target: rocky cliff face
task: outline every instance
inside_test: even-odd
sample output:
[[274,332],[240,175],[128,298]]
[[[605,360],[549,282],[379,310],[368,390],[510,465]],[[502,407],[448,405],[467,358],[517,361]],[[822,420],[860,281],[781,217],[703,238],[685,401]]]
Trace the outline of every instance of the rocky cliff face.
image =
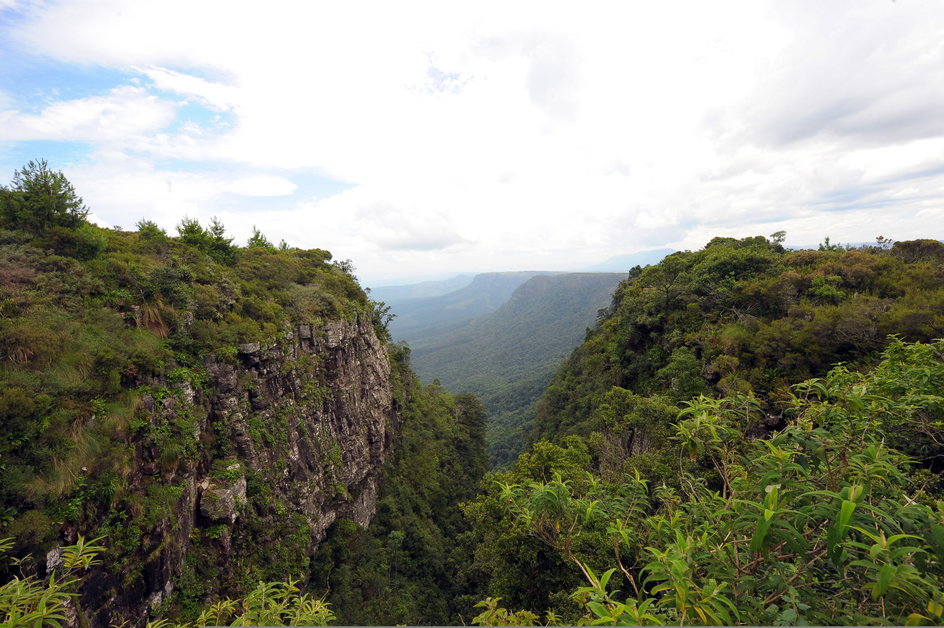
[[[375,511],[378,476],[400,427],[394,408],[390,362],[369,321],[362,317],[354,321],[336,320],[317,326],[299,325],[273,345],[245,344],[233,355],[208,357],[197,377],[177,376],[178,381],[152,381],[142,395],[131,427],[134,456],[130,469],[132,489],[150,514],[148,521],[134,521],[142,512],[107,513],[111,563],[92,575],[83,588],[81,604],[93,626],[106,626],[117,619],[142,620],[169,601],[199,604],[216,590],[258,580],[306,576],[305,569],[331,523],[341,515],[366,526]],[[141,530],[139,539],[126,531]]]

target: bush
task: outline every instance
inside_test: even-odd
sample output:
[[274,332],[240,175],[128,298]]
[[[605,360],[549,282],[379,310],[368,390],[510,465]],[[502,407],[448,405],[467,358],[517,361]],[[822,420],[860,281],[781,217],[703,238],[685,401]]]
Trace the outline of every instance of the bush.
[[40,247],[54,250],[57,254],[85,261],[93,259],[103,251],[106,245],[106,239],[102,230],[86,222],[74,230],[63,226],[54,226],[48,229],[43,237],[37,243]]
[[17,324],[0,327],[0,335],[3,358],[15,364],[29,364],[33,366],[41,366],[49,363],[62,350],[62,338],[58,333],[43,326],[24,321]]

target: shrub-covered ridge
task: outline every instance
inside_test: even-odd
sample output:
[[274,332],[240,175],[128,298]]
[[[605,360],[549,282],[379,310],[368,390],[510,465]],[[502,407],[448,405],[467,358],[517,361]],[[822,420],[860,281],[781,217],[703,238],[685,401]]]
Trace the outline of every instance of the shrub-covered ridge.
[[586,431],[584,424],[614,385],[641,395],[663,394],[676,403],[700,394],[755,393],[771,415],[779,415],[791,384],[824,373],[836,362],[869,362],[886,346],[888,334],[898,334],[903,340],[922,341],[944,336],[944,244],[934,240],[888,243],[851,250],[827,243],[818,250],[788,251],[775,238],[714,238],[702,251],[673,253],[658,264],[633,270],[614,295],[610,311],[562,367],[538,404],[535,440]]
[[[657,265],[633,269],[614,296],[610,310],[558,372],[539,404],[534,443],[507,472],[489,475],[485,494],[463,505],[472,526],[463,574],[474,591],[463,610],[485,623],[744,623],[751,624],[940,622],[942,464],[944,460],[944,418],[940,395],[943,355],[940,336],[944,335],[944,245],[933,240],[893,243],[881,237],[877,246],[851,250],[825,242],[818,251],[785,251],[777,234],[772,238],[714,239],[701,251],[673,254]],[[881,543],[903,543],[890,565]],[[846,528],[832,525],[847,515]]]

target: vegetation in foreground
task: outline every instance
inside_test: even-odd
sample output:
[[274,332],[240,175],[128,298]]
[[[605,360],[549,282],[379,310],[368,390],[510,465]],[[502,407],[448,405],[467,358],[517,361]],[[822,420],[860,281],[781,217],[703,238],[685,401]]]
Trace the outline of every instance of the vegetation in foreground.
[[[619,451],[627,432],[637,429],[646,400],[627,398],[608,415],[605,428],[588,439],[571,437],[561,445],[540,443],[508,472],[498,475],[489,494],[466,507],[499,547],[488,558],[501,562],[506,589],[485,600],[479,621],[491,624],[571,623],[612,624],[746,624],[750,625],[939,624],[944,620],[944,513],[940,476],[926,466],[944,453],[944,342],[906,344],[895,340],[875,369],[863,375],[842,367],[792,387],[788,426],[765,439],[744,439],[745,430],[759,418],[759,403],[750,394],[692,400],[665,428],[667,439],[658,451],[635,457]],[[538,594],[525,585],[532,567],[514,546],[538,542],[545,550],[545,567],[559,569],[562,576]],[[650,480],[656,459],[668,470],[662,480]],[[510,611],[500,604],[536,611]]]
[[[81,535],[76,544],[60,548],[60,561],[48,578],[41,581],[34,576],[16,576],[0,587],[0,616],[4,626],[53,626],[57,628],[75,624],[79,617],[77,588],[87,570],[101,561],[96,557],[106,548],[94,544],[98,539],[87,542]],[[241,600],[224,599],[203,610],[193,623],[172,623],[164,619],[148,622],[147,628],[189,628],[193,626],[219,625],[236,626],[269,625],[326,625],[335,617],[325,602],[300,591],[294,581],[286,582],[261,582]],[[12,540],[0,540],[0,558],[12,545]]]
[[[791,401],[791,425],[767,439],[745,440],[742,432],[759,411],[751,396],[737,395],[714,400],[702,396],[690,403],[670,426],[670,440],[658,455],[679,465],[675,483],[655,485],[645,479],[635,456],[616,456],[601,465],[605,438],[629,429],[636,407],[630,403],[589,444],[572,436],[564,446],[541,443],[500,476],[494,490],[465,507],[475,520],[488,522],[497,554],[511,572],[503,582],[521,595],[537,581],[547,586],[552,572],[534,571],[527,545],[533,540],[545,549],[546,568],[559,570],[560,584],[584,583],[548,598],[555,606],[537,612],[505,609],[500,596],[481,600],[475,622],[488,625],[577,624],[744,624],[759,625],[874,624],[939,625],[944,619],[944,501],[939,499],[941,478],[885,442],[891,433],[914,443],[937,443],[936,457],[944,450],[944,396],[944,342],[907,344],[895,340],[876,369],[862,375],[839,366],[824,377],[796,384]],[[100,548],[78,546],[63,549],[63,574],[42,585],[31,579],[14,579],[0,589],[0,611],[13,626],[45,614],[50,625],[64,614],[77,567],[88,566]],[[197,620],[290,623],[295,616],[318,625],[334,617],[324,603],[290,588],[292,583],[262,585],[242,602],[222,601]],[[391,533],[386,547],[367,538],[390,573],[392,552],[403,551],[403,536]],[[349,536],[334,552],[358,551]]]
[[[536,621],[674,623],[935,623],[941,600],[941,471],[944,464],[944,420],[941,337],[944,333],[944,245],[932,240],[892,243],[880,237],[877,246],[851,250],[827,242],[817,251],[788,251],[774,238],[715,239],[701,251],[672,254],[656,266],[634,269],[615,295],[610,311],[561,368],[539,405],[535,444],[506,472],[491,474],[484,495],[463,506],[473,524],[466,575],[485,602],[480,620],[491,623]],[[890,584],[893,573],[913,580]]]

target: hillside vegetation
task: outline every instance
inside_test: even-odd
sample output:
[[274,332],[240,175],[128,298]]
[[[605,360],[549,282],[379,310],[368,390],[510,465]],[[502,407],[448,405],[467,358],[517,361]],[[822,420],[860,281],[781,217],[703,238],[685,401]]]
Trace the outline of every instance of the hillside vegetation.
[[[603,408],[600,426],[584,436],[568,436],[560,445],[539,442],[507,472],[496,475],[490,493],[465,506],[479,540],[467,575],[481,583],[478,621],[493,625],[552,623],[716,625],[940,625],[944,619],[944,509],[940,475],[926,470],[930,458],[944,455],[944,341],[910,345],[895,340],[874,370],[861,374],[841,367],[795,386],[785,409],[789,424],[765,439],[745,438],[745,433],[764,416],[755,397],[738,393],[717,398],[698,397],[679,410],[662,399],[617,395]],[[641,428],[659,436],[652,449],[634,452],[631,435]]]
[[586,431],[584,424],[614,385],[644,395],[660,393],[676,403],[700,394],[753,393],[764,402],[770,421],[776,421],[791,384],[825,372],[836,362],[868,363],[886,344],[889,333],[907,340],[926,340],[944,335],[944,278],[941,273],[944,244],[934,240],[902,241],[891,246],[848,250],[828,243],[819,250],[786,251],[780,244],[759,237],[742,239],[715,238],[701,251],[674,253],[657,265],[635,269],[615,294],[608,316],[574,353],[547,390],[539,406],[535,434],[536,439]]
[[615,293],[609,312],[559,370],[539,405],[536,442],[508,470],[489,475],[485,494],[462,506],[474,525],[466,546],[473,560],[463,574],[478,594],[478,621],[490,624],[566,623],[695,624],[940,624],[944,615],[944,492],[940,473],[944,456],[944,340],[931,340],[944,334],[944,244],[926,239],[850,251],[827,242],[817,251],[786,251],[775,241],[759,238],[713,240],[702,251],[673,254],[657,265],[635,269]]
[[[99,228],[86,221],[87,210],[65,177],[44,162],[27,164],[0,196],[0,624],[53,625],[70,595],[82,621],[95,626],[152,616],[191,620],[219,601],[226,613],[207,616],[215,621],[288,622],[290,605],[311,621],[325,621],[331,613],[301,611],[314,605],[311,557],[321,518],[347,512],[350,519],[370,520],[371,478],[380,475],[378,534],[399,538],[410,547],[447,557],[463,525],[456,503],[469,497],[485,467],[483,414],[473,398],[455,398],[436,387],[423,388],[409,369],[408,352],[380,344],[389,338],[384,311],[368,299],[345,263],[332,263],[330,252],[273,245],[257,230],[244,247],[235,244],[215,218],[207,228],[185,217],[173,237],[150,221],[140,221],[135,232]],[[70,578],[55,578],[57,547],[78,542],[80,546],[62,567]],[[422,583],[442,577],[449,569],[429,558]],[[405,613],[391,616],[407,622],[444,617],[437,609],[424,609],[425,615]],[[249,611],[284,600],[283,614]],[[339,599],[335,609],[345,617],[358,610]],[[244,620],[238,606],[224,600],[243,596]],[[143,596],[166,581],[158,595]],[[351,520],[337,525],[350,534]]]
[[[151,441],[159,464],[172,469],[178,460],[195,454],[193,425],[168,425],[152,434],[140,398],[153,379],[199,387],[207,383],[202,358],[210,352],[235,361],[240,344],[277,341],[293,323],[372,315],[372,305],[344,266],[331,263],[328,251],[278,248],[263,241],[245,248],[235,246],[218,221],[206,229],[188,218],[181,221],[180,236],[173,239],[151,222],[141,222],[136,233],[97,228],[80,218],[73,224],[63,225],[47,220],[35,225],[10,214],[7,208],[0,233],[0,343],[3,434],[0,440],[0,522],[23,551],[49,547],[64,525],[97,532],[104,510],[137,512],[136,520],[158,517],[167,500],[164,496],[128,494],[127,487],[142,440]],[[39,202],[31,195],[23,203]]]

